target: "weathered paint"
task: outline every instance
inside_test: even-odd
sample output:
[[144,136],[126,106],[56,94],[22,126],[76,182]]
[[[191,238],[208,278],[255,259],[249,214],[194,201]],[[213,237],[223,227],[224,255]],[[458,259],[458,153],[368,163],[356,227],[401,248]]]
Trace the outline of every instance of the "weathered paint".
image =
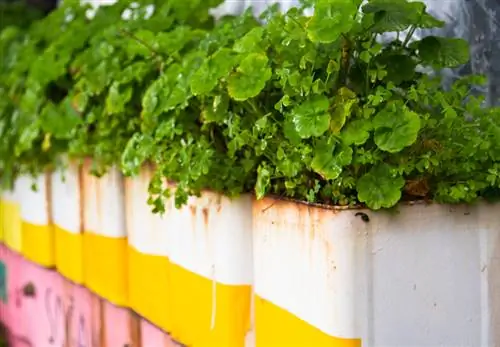
[[22,235],[22,254],[28,259],[43,266],[49,267],[55,265],[54,242],[54,234],[50,219],[51,218],[50,203],[50,175],[43,174],[36,177],[24,176],[20,177],[17,183],[19,190],[19,201],[21,205]]
[[91,164],[88,160],[84,165],[83,180],[83,194],[84,208],[83,212],[84,230],[84,276],[86,286],[99,295],[117,305],[127,305],[127,247],[124,208],[124,186],[123,177],[117,169],[111,169],[107,174],[100,178],[95,177],[89,173]]
[[52,219],[54,227],[55,237],[55,255],[56,267],[61,274],[76,283],[83,283],[83,247],[82,224],[82,217],[81,168],[75,163],[70,163],[64,173],[56,172],[52,173],[51,190],[51,201]]
[[170,336],[166,333],[145,320],[142,320],[140,328],[141,330],[141,347],[179,347],[180,345],[173,341]]
[[22,253],[22,244],[21,221],[21,209],[18,185],[16,181],[12,190],[4,190],[2,193],[2,214],[3,238],[6,245],[11,249],[19,253]]
[[203,192],[201,198],[192,197],[182,209],[176,210],[172,203],[168,208],[171,212],[166,216],[169,224],[169,255],[171,264],[170,277],[172,300],[172,337],[185,344],[197,347],[233,347],[244,346],[246,337],[251,328],[251,296],[252,274],[251,197],[246,196],[233,200],[211,192]]
[[138,177],[127,178],[125,182],[126,214],[128,241],[128,276],[129,306],[141,315],[166,331],[170,331],[172,327],[171,320],[171,297],[169,279],[169,273],[170,265],[168,255],[169,242],[168,237],[168,219],[151,212],[151,206],[147,205],[148,195],[148,186],[151,176],[151,168],[144,168]]
[[[375,213],[364,210],[334,210],[269,199],[254,202],[254,241],[256,312],[256,346],[360,346],[362,340],[363,346],[405,346],[410,342],[415,346],[492,346],[500,343],[496,297],[500,287],[498,276],[500,253],[499,243],[500,225],[497,215],[498,205],[481,205],[477,207],[456,207],[418,204],[401,206],[398,213]],[[363,221],[359,213],[367,214],[369,222]]]

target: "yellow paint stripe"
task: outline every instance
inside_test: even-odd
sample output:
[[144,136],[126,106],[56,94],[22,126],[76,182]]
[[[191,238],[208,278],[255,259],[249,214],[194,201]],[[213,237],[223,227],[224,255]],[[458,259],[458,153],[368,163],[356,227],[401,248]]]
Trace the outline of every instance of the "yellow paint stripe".
[[[172,335],[175,340],[187,345],[197,347],[243,347],[245,336],[250,327],[251,285],[227,285],[215,282],[215,313],[213,309],[213,281],[189,271],[178,265],[171,263],[171,271],[173,322]],[[215,324],[212,326],[213,313]]]
[[15,251],[21,253],[22,249],[21,219],[21,209],[19,204],[9,201],[4,200],[2,205],[3,205],[3,217],[4,242],[10,249]]
[[256,347],[302,347],[306,346],[317,347],[361,347],[361,339],[348,339],[331,336],[322,331],[280,307],[256,295],[255,302],[255,317],[256,339]]
[[107,237],[90,232],[84,232],[84,245],[83,249],[84,255],[84,281],[86,286],[97,294],[118,306],[123,306],[127,304],[127,242],[126,238],[113,238]]
[[128,251],[129,261],[128,276],[129,304],[132,309],[165,331],[171,331],[172,326],[171,297],[169,276],[170,264],[168,257],[145,254],[138,251],[132,246],[128,246]]
[[55,250],[56,266],[59,273],[74,282],[79,284],[83,283],[83,238],[81,234],[71,233],[57,226],[54,227],[55,237]]
[[48,225],[36,225],[23,221],[22,224],[22,254],[28,259],[43,266],[50,267],[55,265],[54,244],[54,239],[53,228]]
[[4,201],[0,200],[0,242],[1,244],[4,240],[4,224],[3,219],[4,221],[3,214],[3,202]]

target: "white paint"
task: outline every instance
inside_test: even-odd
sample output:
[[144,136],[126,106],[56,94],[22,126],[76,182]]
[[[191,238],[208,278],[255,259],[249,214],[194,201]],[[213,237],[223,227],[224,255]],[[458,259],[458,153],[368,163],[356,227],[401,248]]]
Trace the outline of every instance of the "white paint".
[[119,238],[126,237],[125,217],[124,213],[125,209],[124,186],[123,178],[121,174],[116,168],[111,168],[108,173],[100,178],[93,176],[87,170],[83,173],[84,177],[84,226],[85,232],[91,232],[98,235],[113,238]]
[[2,200],[13,204],[20,204],[20,195],[17,181],[15,181],[13,185],[13,186],[12,190],[8,189],[2,191]]
[[[43,226],[49,224],[49,209],[47,195],[46,177],[44,173],[36,177],[27,176],[21,176],[18,180],[16,188],[19,192],[19,196],[21,207],[21,217],[23,221],[36,225]],[[36,190],[31,189],[35,185]]]
[[158,214],[153,214],[151,206],[147,204],[148,196],[148,187],[151,176],[150,170],[143,169],[138,177],[126,179],[126,218],[128,243],[141,253],[168,257],[168,225],[166,219]]
[[69,233],[76,234],[81,233],[81,197],[79,171],[79,167],[74,164],[69,164],[65,172],[54,172],[52,175],[51,189],[52,213],[53,223],[58,227]]
[[499,205],[473,208],[430,205],[403,206],[397,215],[364,211],[371,219],[367,224],[355,215],[355,210],[332,211],[303,207],[300,211],[291,204],[284,208],[272,207],[261,213],[264,205],[257,203],[254,224],[255,293],[285,309],[332,336],[362,339],[363,346],[391,347],[396,346],[495,346],[500,344],[500,303],[497,298],[500,291],[500,222],[496,211]]
[[251,196],[245,196],[232,200],[210,192],[204,192],[200,198],[191,197],[187,205],[177,211],[172,203],[169,207],[169,212],[165,217],[168,221],[170,229],[169,234],[170,248],[169,253],[171,262],[179,265],[190,271],[209,279],[215,280],[220,283],[232,285],[240,285],[251,284],[253,276],[252,265],[252,221]]

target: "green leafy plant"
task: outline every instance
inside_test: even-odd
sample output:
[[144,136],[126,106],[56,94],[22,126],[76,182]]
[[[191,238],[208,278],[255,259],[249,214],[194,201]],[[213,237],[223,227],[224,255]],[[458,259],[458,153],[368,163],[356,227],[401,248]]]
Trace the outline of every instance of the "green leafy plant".
[[[0,84],[8,97],[0,97],[1,130],[0,153],[8,154],[0,160],[3,180],[20,172],[36,173],[57,164],[61,155],[94,158],[96,175],[119,163],[125,175],[135,175],[145,163],[153,163],[157,170],[150,186],[150,202],[156,212],[164,211],[163,200],[172,193],[162,184],[165,178],[176,182],[175,197],[177,207],[204,189],[212,189],[230,196],[253,191],[258,199],[269,194],[305,201],[339,205],[364,204],[372,209],[389,208],[405,199],[430,199],[445,203],[472,202],[479,198],[499,197],[499,110],[482,106],[482,98],[472,93],[474,86],[485,82],[481,76],[467,76],[454,82],[451,88],[443,88],[439,71],[466,63],[470,54],[465,40],[432,36],[417,40],[412,37],[417,29],[441,27],[444,23],[431,16],[423,3],[400,0],[321,0],[307,1],[283,14],[276,5],[268,8],[259,19],[249,10],[239,16],[226,16],[215,22],[208,12],[221,1],[148,1],[121,1],[113,6],[98,9],[90,20],[88,8],[69,1],[25,32],[12,29],[2,31],[3,62]],[[56,25],[64,28],[58,35],[48,34]],[[385,33],[394,33],[393,40],[379,40]],[[306,16],[306,9],[313,6],[314,15]]]

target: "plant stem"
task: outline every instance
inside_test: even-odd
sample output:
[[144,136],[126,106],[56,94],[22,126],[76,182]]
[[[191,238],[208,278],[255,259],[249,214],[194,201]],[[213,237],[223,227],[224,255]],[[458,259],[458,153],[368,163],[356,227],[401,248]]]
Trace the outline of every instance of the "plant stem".
[[403,43],[403,46],[406,47],[406,46],[410,40],[414,33],[416,29],[416,26],[414,25],[412,25]]

